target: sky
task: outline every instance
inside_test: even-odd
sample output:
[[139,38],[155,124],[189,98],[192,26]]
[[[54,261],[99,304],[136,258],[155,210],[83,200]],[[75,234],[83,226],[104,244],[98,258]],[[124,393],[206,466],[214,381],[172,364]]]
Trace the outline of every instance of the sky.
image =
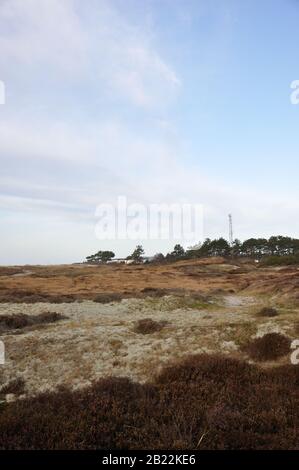
[[0,0],[0,80],[5,86],[5,104],[0,104],[0,264],[21,264],[66,263],[79,261],[98,250],[111,249],[120,257],[128,255],[138,242],[142,243],[148,255],[170,251],[175,240],[127,239],[100,240],[96,233],[97,218],[96,209],[99,204],[115,204],[119,196],[125,196],[130,204],[200,204],[203,208],[203,229],[200,238],[228,236],[228,214],[233,213],[234,236],[240,239],[277,234],[299,237],[298,133],[299,106],[291,103],[291,83],[299,78],[298,46],[299,40],[299,0],[86,0]]

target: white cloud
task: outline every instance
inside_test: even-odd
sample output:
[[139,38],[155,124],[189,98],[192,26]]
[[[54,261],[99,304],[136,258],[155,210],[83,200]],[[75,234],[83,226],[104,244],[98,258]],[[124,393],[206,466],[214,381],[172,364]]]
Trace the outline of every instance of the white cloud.
[[0,63],[3,68],[17,74],[21,70],[25,78],[35,80],[34,74],[38,75],[39,67],[44,67],[51,76],[62,83],[66,72],[68,80],[86,82],[86,87],[98,80],[97,93],[101,93],[103,86],[113,96],[123,97],[135,105],[147,108],[160,107],[176,96],[181,82],[175,72],[159,54],[151,43],[150,35],[141,31],[122,18],[111,2],[100,0],[92,4],[91,12],[87,7],[84,15],[78,15],[83,3],[72,0],[3,0],[0,6],[0,48],[1,52]]
[[40,122],[34,121],[20,122],[15,119],[4,119],[0,124],[0,150],[3,155],[9,155],[14,158],[29,159],[49,160],[87,162],[94,159],[95,151],[94,143],[89,140],[88,136],[82,136],[73,129],[67,123],[51,121]]
[[81,26],[79,19],[74,10],[73,0],[2,0],[0,7],[0,24],[2,33],[0,37],[1,63],[9,67],[13,61],[26,66],[56,66],[61,70],[66,69],[78,72],[78,63],[83,64],[87,38]]
[[117,89],[118,89],[134,102],[138,105],[146,107],[153,107],[165,101],[165,97],[170,99],[176,94],[180,86],[180,81],[172,69],[153,51],[144,47],[129,47],[121,49],[120,47],[118,51],[114,50],[115,55],[113,59],[118,65],[111,80]]

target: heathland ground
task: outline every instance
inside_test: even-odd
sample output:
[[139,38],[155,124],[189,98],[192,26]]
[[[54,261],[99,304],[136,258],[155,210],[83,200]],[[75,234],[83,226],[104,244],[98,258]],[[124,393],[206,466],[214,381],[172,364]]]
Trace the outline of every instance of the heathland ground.
[[[249,260],[226,260],[221,257],[164,264],[126,265],[105,265],[21,266],[0,268],[0,339],[5,343],[6,361],[0,368],[0,425],[3,430],[0,447],[7,448],[147,447],[230,448],[297,448],[296,427],[299,421],[295,407],[299,401],[299,394],[296,387],[297,367],[290,364],[291,342],[299,336],[299,270],[297,266],[261,267]],[[63,440],[49,424],[49,414],[53,417],[51,407],[56,406],[58,415],[63,412],[61,406],[66,399],[69,416],[75,413],[65,425]],[[102,430],[99,438],[96,428],[92,437],[80,438],[72,429],[80,427],[75,417],[81,421],[82,430],[91,425]],[[286,404],[280,398],[285,382],[282,376],[289,377],[291,399]],[[103,402],[120,408],[115,419],[103,415]],[[237,390],[248,397],[248,404],[232,402]],[[95,414],[86,415],[77,408],[83,399]],[[136,406],[144,429],[144,434],[136,431]],[[174,422],[169,413],[168,406],[180,411]],[[40,425],[48,437],[43,440],[36,432]],[[269,391],[277,402],[263,402]],[[132,408],[124,410],[124,400],[129,400]],[[190,401],[191,410],[182,403],[183,398]],[[24,410],[34,408],[29,418]],[[210,392],[214,385],[219,395]],[[207,392],[211,397],[211,403],[205,399]],[[31,437],[24,435],[30,429]]]

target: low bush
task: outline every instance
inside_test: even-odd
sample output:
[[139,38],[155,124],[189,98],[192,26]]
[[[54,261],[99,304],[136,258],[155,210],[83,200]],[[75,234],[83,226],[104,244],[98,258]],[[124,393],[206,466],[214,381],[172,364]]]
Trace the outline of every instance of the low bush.
[[7,314],[0,315],[0,333],[11,330],[18,330],[27,327],[35,325],[39,325],[45,323],[51,323],[67,318],[67,317],[59,313],[53,312],[44,312],[37,315],[28,315],[23,313],[6,315]]
[[297,255],[293,255],[277,256],[277,255],[265,257],[261,260],[260,265],[261,266],[284,266],[295,265],[299,264],[299,254],[295,254]]
[[259,361],[265,361],[274,360],[289,353],[290,353],[290,346],[291,342],[289,338],[279,333],[270,333],[260,337],[254,339],[245,346],[246,351],[252,359]]
[[17,329],[26,327],[29,323],[28,318],[28,316],[24,314],[14,314],[10,315],[0,315],[0,330],[2,330]]
[[70,303],[81,299],[78,296],[70,294],[50,294],[39,292],[25,290],[7,289],[5,291],[0,293],[0,303],[27,303],[31,304],[40,302],[55,303]]
[[120,293],[98,293],[93,299],[94,302],[102,303],[104,304],[113,302],[117,302],[121,301],[122,297]]
[[161,330],[167,323],[167,321],[157,321],[153,320],[150,318],[144,318],[146,319],[141,319],[136,322],[135,321],[134,332],[141,334],[151,334]]
[[38,324],[43,323],[52,323],[67,318],[66,316],[56,312],[47,311],[49,312],[44,312],[35,316],[31,316],[31,321],[34,321],[32,322]]
[[258,312],[258,316],[265,317],[274,317],[279,315],[277,309],[270,307],[264,307]]
[[24,393],[25,389],[25,382],[23,378],[19,377],[0,387],[0,397],[1,395],[3,396],[7,394],[11,394],[20,395]]

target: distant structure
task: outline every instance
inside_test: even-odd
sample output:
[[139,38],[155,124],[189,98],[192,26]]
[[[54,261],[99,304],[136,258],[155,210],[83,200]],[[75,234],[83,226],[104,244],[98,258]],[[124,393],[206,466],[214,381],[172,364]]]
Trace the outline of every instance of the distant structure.
[[233,244],[233,225],[232,216],[230,213],[228,217],[229,219],[229,243],[231,247]]

